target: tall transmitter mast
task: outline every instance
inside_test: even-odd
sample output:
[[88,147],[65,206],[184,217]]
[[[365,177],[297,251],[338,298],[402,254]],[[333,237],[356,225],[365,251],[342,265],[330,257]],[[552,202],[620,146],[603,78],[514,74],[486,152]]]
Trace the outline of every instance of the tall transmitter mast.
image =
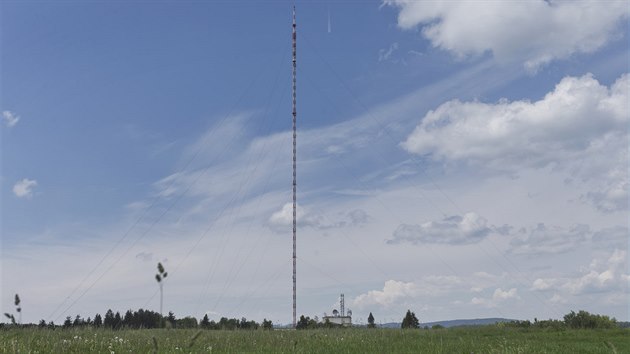
[[296,163],[296,140],[297,136],[296,129],[296,118],[297,114],[296,109],[296,24],[295,5],[293,11],[292,38],[292,113],[293,121],[293,156],[292,161],[293,165],[293,182],[292,186],[293,196],[293,230],[292,234],[293,238],[293,256],[292,258],[293,266],[293,328],[296,328],[296,228],[297,224],[296,215],[296,188],[297,184]]

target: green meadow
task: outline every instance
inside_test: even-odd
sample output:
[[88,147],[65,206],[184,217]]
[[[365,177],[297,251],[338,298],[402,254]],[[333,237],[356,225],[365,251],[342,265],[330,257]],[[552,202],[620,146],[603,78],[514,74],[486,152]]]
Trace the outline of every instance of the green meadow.
[[585,330],[567,329],[559,330],[524,328],[504,328],[497,326],[475,327],[440,329],[367,329],[363,328],[300,330],[251,330],[220,331],[188,329],[109,330],[88,328],[72,329],[7,328],[0,331],[0,353],[244,353],[448,353],[630,353],[630,329],[595,329]]

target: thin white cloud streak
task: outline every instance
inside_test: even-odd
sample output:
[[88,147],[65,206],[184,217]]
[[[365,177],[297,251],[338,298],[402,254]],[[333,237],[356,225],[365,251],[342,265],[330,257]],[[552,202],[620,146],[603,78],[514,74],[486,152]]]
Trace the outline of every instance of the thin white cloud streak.
[[398,50],[399,45],[397,42],[393,42],[388,49],[383,49],[379,50],[379,54],[378,61],[380,62],[389,60],[390,58],[396,50]]
[[32,198],[33,194],[35,188],[38,184],[36,180],[32,180],[25,178],[15,183],[12,190],[15,196],[19,198],[28,198],[26,199]]
[[431,1],[385,0],[384,4],[399,8],[398,23],[400,28],[407,30],[421,26],[423,36],[429,40],[433,46],[450,52],[460,58],[479,55],[490,51],[499,62],[521,62],[527,70],[533,72],[553,61],[567,58],[578,53],[592,53],[620,37],[621,28],[630,11],[626,1],[621,0],[617,1],[549,1],[537,0],[512,2],[496,1],[480,3],[465,1]]
[[[279,169],[286,171],[290,156],[290,131],[251,138],[253,132],[247,131],[244,121],[255,116],[255,111],[234,115],[240,118],[209,130],[187,149],[183,163],[200,149],[197,159],[188,167],[161,179],[154,184],[158,194],[171,199],[186,192],[187,200],[191,197],[200,199],[190,209],[202,212],[209,205],[224,205],[236,194],[241,193],[240,201],[264,192],[261,188],[266,186],[265,191],[282,189],[290,183],[290,174],[278,174]],[[410,126],[419,102],[454,92],[480,80],[472,79],[478,76],[490,77],[505,73],[490,73],[491,65],[483,63],[398,99],[378,106],[369,112],[337,124],[324,127],[300,131],[298,143],[299,172],[300,176],[309,176],[312,184],[321,176],[328,179],[331,175],[328,171],[339,162],[331,162],[331,158],[341,158],[367,149],[396,150],[395,143],[404,136],[400,126]],[[313,191],[305,187],[309,182],[301,179],[300,195],[304,206]],[[327,189],[336,189],[356,186],[348,182],[348,186],[336,185]],[[217,139],[214,129],[219,129],[221,139]],[[490,86],[500,83],[489,80]],[[215,151],[227,151],[223,155]],[[283,203],[274,207],[280,208]]]

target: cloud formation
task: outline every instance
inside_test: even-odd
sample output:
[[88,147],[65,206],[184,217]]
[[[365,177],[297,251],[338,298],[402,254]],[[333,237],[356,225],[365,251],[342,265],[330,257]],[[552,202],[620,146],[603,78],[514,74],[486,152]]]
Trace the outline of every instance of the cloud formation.
[[463,280],[456,276],[428,275],[417,281],[408,282],[395,280],[386,280],[382,290],[371,290],[366,293],[359,295],[352,300],[352,305],[362,309],[374,305],[386,307],[399,304],[407,300],[411,300],[420,296],[437,296],[451,291],[462,284]]
[[353,301],[354,306],[358,306],[360,308],[371,305],[377,305],[387,307],[397,302],[403,298],[416,296],[420,288],[415,283],[392,280],[387,280],[384,285],[383,290],[372,290],[358,296]]
[[423,36],[429,40],[433,46],[450,52],[459,57],[473,56],[491,52],[496,59],[502,62],[521,62],[529,71],[535,71],[540,67],[555,60],[567,58],[576,53],[592,53],[618,37],[623,20],[628,18],[629,10],[626,1],[545,1],[541,0],[510,2],[494,1],[485,3],[481,7],[477,2],[457,1],[431,1],[385,0],[384,4],[399,8],[398,27],[408,30],[421,26]]
[[538,278],[532,282],[532,290],[541,291],[564,291],[572,295],[580,295],[596,293],[620,291],[628,294],[628,285],[630,281],[630,274],[627,273],[627,252],[616,248],[608,257],[603,257],[595,259],[575,277],[551,278]]
[[[323,230],[335,228],[339,228],[349,226],[359,226],[368,223],[371,218],[364,210],[356,209],[338,214],[338,218],[331,220],[323,214],[314,212],[304,208],[296,204],[296,219],[298,227],[310,227],[314,229]],[[283,205],[282,209],[275,212],[268,218],[268,224],[271,229],[277,232],[288,232],[291,228],[293,220],[293,211],[291,202]]]
[[19,198],[31,198],[33,194],[33,190],[37,185],[37,180],[30,180],[25,178],[15,183],[13,187],[13,193]]
[[407,242],[415,244],[422,243],[453,244],[470,244],[479,242],[493,232],[494,228],[487,225],[487,220],[474,213],[470,212],[460,216],[458,215],[447,217],[439,221],[430,221],[419,225],[401,224],[394,232],[391,239],[387,240],[387,244],[394,244]]
[[471,301],[471,304],[475,305],[479,305],[489,307],[496,307],[500,303],[508,300],[515,299],[513,300],[521,299],[516,288],[512,288],[508,290],[504,290],[500,288],[496,288],[491,298],[474,297]]
[[505,99],[495,103],[449,101],[428,112],[421,122],[402,144],[403,148],[412,153],[429,157],[436,161],[458,162],[483,167],[487,170],[516,174],[524,168],[541,168],[549,166],[570,172],[570,177],[589,184],[590,192],[581,197],[602,212],[625,210],[628,206],[628,170],[627,127],[630,120],[628,87],[629,83],[628,74],[621,75],[609,88],[600,84],[591,74],[580,77],[566,77],[559,82],[554,90],[538,101],[532,102],[526,100],[509,102]]
[[7,110],[2,112],[2,116],[6,126],[10,128],[15,126],[21,118],[12,112]]

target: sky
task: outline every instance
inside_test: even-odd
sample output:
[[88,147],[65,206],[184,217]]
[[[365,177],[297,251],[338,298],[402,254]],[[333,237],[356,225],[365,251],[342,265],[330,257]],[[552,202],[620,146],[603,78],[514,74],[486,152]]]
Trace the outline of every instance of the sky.
[[[626,321],[630,320],[629,218],[629,6],[627,1],[507,1],[455,2],[388,0],[384,1],[297,1],[297,90],[298,150],[297,313],[313,317],[332,313],[342,292],[355,323],[365,323],[371,311],[377,323],[400,321],[409,308],[422,322],[468,318],[548,319],[582,309]],[[1,218],[0,301],[1,312],[14,312],[13,295],[20,294],[24,322],[54,321],[139,308],[159,310],[157,263],[162,261],[169,275],[164,284],[164,310],[180,316],[270,319],[277,324],[292,323],[291,166],[291,1],[4,1],[0,3]]]

